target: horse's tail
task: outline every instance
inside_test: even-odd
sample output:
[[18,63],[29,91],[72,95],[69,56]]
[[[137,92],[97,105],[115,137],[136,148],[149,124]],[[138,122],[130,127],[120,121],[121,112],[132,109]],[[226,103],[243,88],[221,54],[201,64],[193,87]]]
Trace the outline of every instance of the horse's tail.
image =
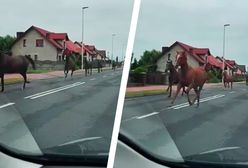
[[35,64],[35,63],[32,58],[28,57],[30,56],[25,56],[28,61],[32,64],[32,68],[35,70],[36,69]]

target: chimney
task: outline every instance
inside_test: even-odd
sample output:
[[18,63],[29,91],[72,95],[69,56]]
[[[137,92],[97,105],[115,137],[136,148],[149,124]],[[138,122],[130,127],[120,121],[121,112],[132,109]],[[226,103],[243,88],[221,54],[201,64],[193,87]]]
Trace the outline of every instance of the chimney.
[[16,33],[17,39],[21,37],[24,33],[25,32],[18,32]]
[[162,55],[163,55],[168,51],[169,47],[162,47]]

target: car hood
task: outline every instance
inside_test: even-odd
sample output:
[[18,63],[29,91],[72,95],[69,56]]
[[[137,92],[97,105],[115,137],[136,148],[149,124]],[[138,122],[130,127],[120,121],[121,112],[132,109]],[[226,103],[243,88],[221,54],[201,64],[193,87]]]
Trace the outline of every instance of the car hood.
[[25,154],[36,155],[41,155],[43,154],[35,140],[25,123],[22,117],[18,111],[13,107],[9,107],[12,109],[7,110],[1,109],[0,118],[0,142],[1,146],[11,149],[19,151],[23,151]]
[[170,135],[170,134],[162,121],[158,116],[155,115],[151,117],[144,117],[137,118],[139,117],[134,117],[129,119],[123,120],[121,126],[120,135],[121,135],[125,137],[123,140],[127,139],[125,140],[129,141],[123,143],[130,143],[130,145],[138,147],[143,152],[161,159],[164,160],[175,162],[182,162],[184,161],[174,141]]

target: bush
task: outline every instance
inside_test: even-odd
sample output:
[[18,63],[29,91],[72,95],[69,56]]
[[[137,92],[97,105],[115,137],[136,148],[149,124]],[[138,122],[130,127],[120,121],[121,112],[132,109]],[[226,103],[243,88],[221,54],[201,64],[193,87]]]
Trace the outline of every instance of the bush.
[[221,78],[220,80],[217,75],[219,75],[214,72],[208,72],[208,82],[211,83],[217,83],[221,82]]
[[136,68],[133,70],[134,75],[135,74],[140,74],[146,72],[147,72],[147,67],[144,66],[140,66]]
[[238,82],[245,81],[245,78],[242,76],[236,76],[235,74],[234,78],[234,82]]

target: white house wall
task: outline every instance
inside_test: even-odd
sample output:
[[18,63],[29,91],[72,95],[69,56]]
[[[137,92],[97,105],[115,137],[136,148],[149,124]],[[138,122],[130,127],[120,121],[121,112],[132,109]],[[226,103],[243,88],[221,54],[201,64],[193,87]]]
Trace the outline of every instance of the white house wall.
[[[168,51],[158,60],[157,65],[157,71],[162,72],[164,72],[166,67],[166,63],[168,59],[168,55],[170,52],[170,58],[172,61],[174,66],[176,63],[176,59],[177,51],[180,52],[184,51],[183,48],[178,45],[176,45],[173,47]],[[192,67],[198,67],[199,65],[199,63],[192,57],[194,56],[190,56],[187,52],[187,60],[188,64]]]
[[[34,30],[32,30],[29,32],[23,37],[15,43],[11,50],[13,55],[30,55],[33,60],[36,54],[38,56],[38,60],[42,61],[47,60],[53,61],[57,61],[57,49],[48,41],[44,38],[37,32]],[[36,39],[43,39],[44,41],[44,46],[42,47],[36,47]],[[23,40],[26,39],[26,47],[23,47]]]

